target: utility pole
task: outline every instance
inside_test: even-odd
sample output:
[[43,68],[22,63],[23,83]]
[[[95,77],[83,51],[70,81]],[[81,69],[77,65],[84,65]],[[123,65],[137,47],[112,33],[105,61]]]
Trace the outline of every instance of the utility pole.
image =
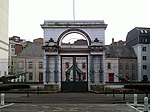
[[73,0],[73,20],[75,20],[75,0]]

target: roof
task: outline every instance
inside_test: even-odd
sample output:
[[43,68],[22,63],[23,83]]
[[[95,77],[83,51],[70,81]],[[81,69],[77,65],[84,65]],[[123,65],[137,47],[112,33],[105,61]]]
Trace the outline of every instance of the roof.
[[29,56],[32,57],[43,57],[44,55],[44,51],[42,49],[42,45],[44,44],[40,43],[34,42],[33,43],[29,43],[26,47],[26,48],[23,49],[18,55],[18,56],[29,57]]
[[64,28],[68,27],[66,28],[70,27],[68,28],[74,28],[81,27],[79,28],[84,27],[85,28],[86,27],[90,27],[105,28],[106,30],[107,24],[104,23],[104,20],[45,20],[43,25],[42,23],[41,26],[43,28],[53,28],[57,27],[61,28],[59,27]]
[[135,53],[132,47],[126,46],[112,45],[106,45],[105,48],[105,54],[106,56],[104,57],[109,58],[123,58],[132,59],[135,58],[133,59],[137,58]]

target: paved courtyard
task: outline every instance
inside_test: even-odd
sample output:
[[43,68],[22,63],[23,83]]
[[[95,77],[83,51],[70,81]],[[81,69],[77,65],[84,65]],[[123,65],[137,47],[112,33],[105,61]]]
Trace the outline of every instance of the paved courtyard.
[[[5,96],[5,104],[12,104],[10,105],[0,109],[0,112],[141,112],[128,104],[133,104],[133,94],[128,94],[125,96],[125,100],[123,94],[117,94],[113,96],[112,94],[106,94],[108,95],[103,94],[87,93],[59,93],[39,94],[29,94],[29,97],[27,93],[22,94],[6,93]],[[145,96],[144,94],[139,94],[138,97],[138,103],[143,104],[143,100]]]
[[17,103],[13,105],[2,109],[1,110],[0,112],[138,112],[138,111],[132,108],[125,104],[34,104],[26,103],[28,104],[24,103]]

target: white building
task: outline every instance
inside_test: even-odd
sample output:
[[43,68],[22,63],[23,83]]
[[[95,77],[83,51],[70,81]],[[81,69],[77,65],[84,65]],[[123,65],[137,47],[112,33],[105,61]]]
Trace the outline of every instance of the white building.
[[0,77],[8,74],[8,53],[9,49],[8,51],[9,47],[8,49],[9,44],[8,31],[8,16],[9,4],[9,0],[0,0]]
[[145,81],[150,81],[150,52],[149,54],[150,48],[150,28],[140,27],[136,27],[134,28],[130,31],[128,33],[126,39],[126,44],[127,46],[131,46],[133,47],[137,57],[138,65],[138,81],[142,81],[147,82]]

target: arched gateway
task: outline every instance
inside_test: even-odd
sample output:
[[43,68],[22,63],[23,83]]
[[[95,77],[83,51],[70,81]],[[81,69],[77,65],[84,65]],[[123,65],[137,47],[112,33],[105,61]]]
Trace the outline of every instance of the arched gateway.
[[[55,20],[57,21],[44,21],[44,24],[41,25],[44,31],[44,43],[43,47],[44,53],[44,70],[45,68],[44,83],[45,85],[50,87],[54,86],[57,87],[58,91],[71,91],[69,92],[76,91],[89,91],[92,84],[101,84],[104,82],[103,69],[104,50],[105,40],[105,30],[107,26],[107,24],[105,24],[103,20],[86,20],[78,21],[80,20],[70,21],[61,21]],[[66,43],[62,41],[68,36],[70,38],[69,35],[74,34],[74,33],[78,34],[84,37],[84,39],[79,39],[75,41],[73,42],[75,43]],[[76,37],[71,37],[73,38],[78,38]]]

